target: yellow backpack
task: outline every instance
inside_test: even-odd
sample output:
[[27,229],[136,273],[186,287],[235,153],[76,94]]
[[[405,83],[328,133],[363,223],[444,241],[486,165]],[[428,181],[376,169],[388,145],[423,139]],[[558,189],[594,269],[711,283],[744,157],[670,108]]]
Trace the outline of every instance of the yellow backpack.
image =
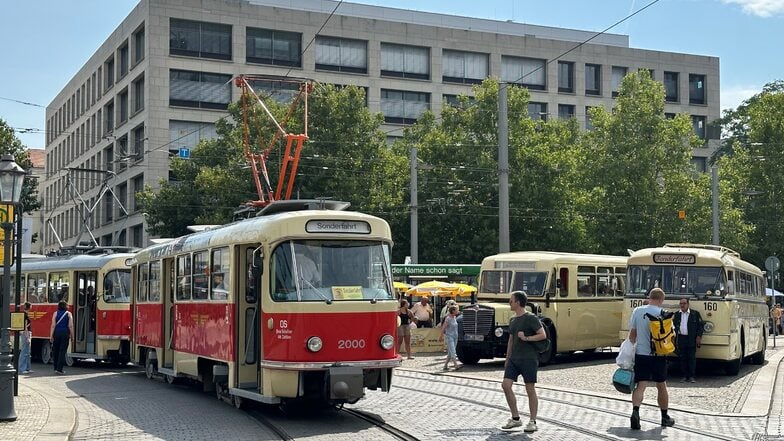
[[675,335],[673,323],[673,313],[662,310],[661,315],[656,316],[646,313],[645,315],[649,322],[651,337],[651,351],[656,355],[667,355],[675,352]]

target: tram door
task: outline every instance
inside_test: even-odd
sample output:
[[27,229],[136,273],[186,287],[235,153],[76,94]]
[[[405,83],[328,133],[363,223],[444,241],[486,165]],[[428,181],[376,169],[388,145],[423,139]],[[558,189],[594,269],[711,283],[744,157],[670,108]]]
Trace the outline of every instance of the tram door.
[[93,271],[91,272],[78,272],[76,275],[76,290],[77,288],[76,302],[74,310],[74,326],[75,336],[73,352],[78,353],[95,353],[96,333],[96,295],[95,293],[97,273]]
[[174,301],[176,280],[175,273],[175,258],[163,259],[163,272],[164,284],[163,282],[164,292],[162,293],[163,311],[163,327],[162,331],[163,339],[163,347],[158,362],[160,367],[169,368],[173,368],[173,337]]
[[258,265],[259,258],[256,246],[243,245],[237,248],[235,263],[237,263],[236,269],[233,273],[233,280],[236,298],[235,304],[237,308],[236,314],[237,320],[236,338],[237,346],[235,350],[237,362],[237,388],[258,391],[260,382],[259,375],[259,350],[261,346],[259,340],[259,308],[260,300],[258,296],[260,284],[259,271],[254,270],[254,264]]

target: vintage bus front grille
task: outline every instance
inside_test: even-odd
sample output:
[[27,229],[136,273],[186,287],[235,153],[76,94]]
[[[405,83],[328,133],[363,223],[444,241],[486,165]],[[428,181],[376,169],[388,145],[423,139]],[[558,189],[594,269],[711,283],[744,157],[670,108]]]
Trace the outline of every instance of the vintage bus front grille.
[[488,334],[493,329],[494,323],[494,310],[482,308],[476,309],[466,308],[463,312],[463,328],[465,334],[484,335]]

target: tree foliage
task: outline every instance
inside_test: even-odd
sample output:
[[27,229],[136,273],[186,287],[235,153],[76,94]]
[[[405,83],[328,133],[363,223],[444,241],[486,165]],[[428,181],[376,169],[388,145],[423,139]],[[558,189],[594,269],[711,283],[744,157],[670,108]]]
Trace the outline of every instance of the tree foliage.
[[[21,167],[27,171],[32,170],[33,164],[28,151],[22,143],[16,136],[12,128],[0,117],[0,154],[9,154],[13,155],[16,163]],[[40,208],[40,202],[38,199],[38,180],[27,177],[24,182],[21,197],[21,202],[24,208],[24,211],[29,213]]]

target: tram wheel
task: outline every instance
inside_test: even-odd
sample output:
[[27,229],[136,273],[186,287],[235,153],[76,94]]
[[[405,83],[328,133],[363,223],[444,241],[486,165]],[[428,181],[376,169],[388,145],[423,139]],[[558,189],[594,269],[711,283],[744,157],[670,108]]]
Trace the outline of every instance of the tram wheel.
[[66,354],[65,360],[65,364],[69,367],[73,367],[77,362],[77,360],[70,355],[68,354]]
[[149,379],[153,379],[153,378],[157,373],[157,369],[156,360],[149,358],[148,358],[145,363],[145,376]]
[[42,343],[40,352],[41,362],[44,364],[49,364],[52,360],[52,347],[50,341],[47,340]]
[[173,375],[166,374],[164,375],[166,383],[170,384],[171,385],[176,384],[177,380],[177,377]]
[[242,408],[243,404],[243,400],[240,396],[234,395],[232,395],[232,402],[235,408],[240,409]]

